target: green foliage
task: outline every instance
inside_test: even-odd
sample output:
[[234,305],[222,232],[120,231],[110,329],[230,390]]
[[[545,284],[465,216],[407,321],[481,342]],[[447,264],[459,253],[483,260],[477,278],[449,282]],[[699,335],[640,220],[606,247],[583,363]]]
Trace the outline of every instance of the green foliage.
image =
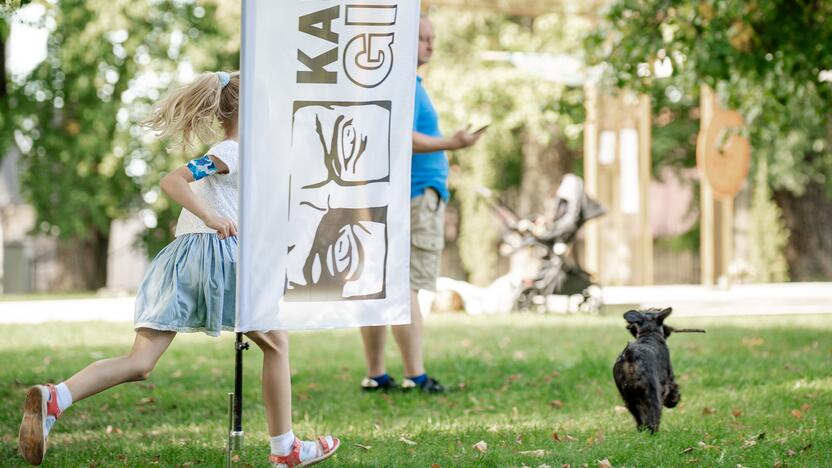
[[[820,183],[832,190],[832,158],[826,137],[826,126],[832,107],[832,85],[821,81],[821,72],[832,68],[832,49],[824,46],[832,41],[832,1],[782,0],[759,1],[721,0],[694,1],[690,0],[617,0],[606,14],[607,23],[586,42],[592,62],[609,64],[609,84],[655,93],[675,81],[684,84],[679,89],[686,93],[695,93],[700,84],[707,84],[716,89],[727,107],[739,110],[746,118],[755,158],[768,162],[771,182],[775,189],[785,189],[799,194],[810,182]],[[672,67],[672,78],[663,78],[659,72]]]
[[776,203],[772,199],[772,195],[769,187],[767,164],[763,162],[758,166],[755,178],[751,204],[749,234],[749,258],[752,268],[754,279],[759,283],[785,282],[789,280],[788,265],[783,253],[788,241],[788,232],[784,225],[780,210]]
[[[4,152],[13,137],[23,154],[21,180],[27,200],[36,208],[38,230],[58,235],[65,239],[82,239],[92,237],[94,232],[108,234],[111,220],[132,214],[148,205],[164,213],[168,212],[165,197],[160,197],[156,185],[162,173],[183,163],[183,155],[169,154],[163,146],[138,128],[137,123],[147,115],[150,105],[190,67],[198,71],[236,64],[239,42],[229,41],[234,15],[219,11],[216,2],[196,3],[191,0],[62,0],[58,2],[41,2],[46,9],[42,22],[49,30],[47,58],[29,76],[13,76],[3,130],[0,134],[0,153]],[[161,234],[157,230],[150,237],[170,237],[170,231]],[[159,224],[166,229],[170,226],[164,218]]]
[[489,187],[499,193],[519,188],[523,174],[524,145],[547,146],[555,136],[555,130],[560,127],[570,149],[578,149],[581,144],[583,113],[582,90],[546,80],[539,70],[520,68],[509,63],[489,60],[482,55],[488,51],[506,51],[544,53],[569,53],[578,45],[577,33],[588,26],[579,19],[550,15],[540,17],[533,20],[489,13],[462,11],[448,8],[439,10],[431,15],[437,38],[435,55],[426,70],[425,84],[441,117],[444,131],[449,134],[470,124],[476,127],[488,122],[490,126],[478,144],[470,149],[451,154],[452,173],[450,183],[461,213],[460,247],[463,264],[474,282],[482,284],[494,278],[497,259],[496,246],[498,231],[491,211],[477,196],[475,190],[480,187]]
[[[293,431],[305,439],[332,432],[343,443],[328,467],[444,467],[595,466],[605,458],[615,467],[747,466],[770,467],[782,463],[803,467],[828,466],[832,442],[832,380],[829,373],[832,315],[809,316],[670,319],[672,326],[706,328],[708,335],[677,334],[668,339],[683,399],[679,407],[663,411],[661,431],[654,435],[637,432],[631,416],[615,407],[623,405],[611,377],[611,365],[629,337],[620,317],[557,317],[526,314],[502,317],[432,315],[425,320],[425,356],[429,371],[452,390],[441,396],[396,392],[385,395],[362,393],[358,385],[365,372],[360,335],[354,330],[292,334]],[[124,384],[74,404],[53,427],[45,467],[128,466],[132,467],[223,466],[226,393],[233,389],[233,334],[216,339],[199,334],[178,335],[147,381]],[[0,453],[5,467],[25,467],[17,451],[16,432],[26,388],[32,384],[61,381],[96,359],[122,355],[129,350],[134,336],[131,323],[45,323],[33,334],[31,325],[0,325],[0,383],[0,426],[6,428],[0,443]],[[245,351],[243,397],[245,443],[236,466],[267,467],[268,435],[260,388],[261,351]],[[389,371],[398,379],[402,374],[400,359],[389,360]],[[483,439],[489,448],[481,454],[471,447]]]

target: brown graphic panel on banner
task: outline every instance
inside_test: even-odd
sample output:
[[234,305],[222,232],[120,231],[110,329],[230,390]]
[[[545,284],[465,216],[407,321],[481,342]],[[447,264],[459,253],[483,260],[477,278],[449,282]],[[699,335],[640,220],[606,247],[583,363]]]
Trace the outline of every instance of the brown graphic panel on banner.
[[697,165],[700,172],[710,185],[717,199],[733,198],[740,191],[749,172],[750,164],[750,144],[747,138],[741,135],[744,124],[742,116],[738,112],[721,109],[714,102],[712,118],[702,124],[697,144]]

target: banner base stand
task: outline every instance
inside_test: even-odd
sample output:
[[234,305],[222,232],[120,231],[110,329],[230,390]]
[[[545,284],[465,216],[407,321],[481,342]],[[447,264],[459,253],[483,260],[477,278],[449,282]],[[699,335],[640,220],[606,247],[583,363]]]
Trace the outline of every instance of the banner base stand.
[[243,361],[243,352],[249,349],[249,344],[243,341],[243,334],[238,332],[235,337],[235,374],[234,393],[228,393],[228,435],[225,467],[230,468],[232,465],[232,452],[236,450],[242,450],[244,433],[242,429],[242,393]]

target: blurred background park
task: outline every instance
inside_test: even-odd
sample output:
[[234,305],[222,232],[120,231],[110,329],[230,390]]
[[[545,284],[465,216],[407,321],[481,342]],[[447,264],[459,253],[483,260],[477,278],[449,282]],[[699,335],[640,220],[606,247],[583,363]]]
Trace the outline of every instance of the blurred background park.
[[[422,72],[446,133],[467,125],[490,125],[478,146],[453,153],[441,283],[452,287],[437,296],[436,309],[468,309],[469,314],[434,314],[425,321],[425,361],[451,391],[434,399],[402,394],[376,396],[359,393],[358,384],[364,372],[359,334],[352,330],[293,334],[294,421],[297,434],[337,433],[346,442],[336,458],[340,466],[717,466],[828,466],[831,440],[832,382],[828,369],[832,346],[832,202],[832,0],[422,0],[436,31],[435,56]],[[60,381],[91,360],[122,353],[130,347],[134,292],[151,257],[172,239],[179,208],[158,190],[160,177],[195,156],[171,151],[137,126],[163,91],[204,71],[239,69],[241,0],[4,0],[0,25],[0,281],[0,412],[0,460],[18,467],[15,438],[23,392],[32,383]],[[232,388],[232,335],[214,339],[195,335],[177,338],[150,381],[109,390],[92,404],[78,405],[49,439],[53,466],[219,466],[223,457],[225,392]],[[585,224],[569,251],[601,286],[607,314],[471,316],[477,313],[509,312],[515,304],[499,281],[526,267],[529,256],[500,254],[509,232],[493,202],[533,221],[539,214],[551,221],[557,187],[569,172],[580,177],[588,194],[606,208],[606,214]],[[636,433],[611,380],[611,365],[628,338],[618,306],[674,306],[673,325],[708,329],[707,336],[675,335],[669,340],[683,397],[680,407],[667,412],[655,438]],[[257,380],[258,354],[248,353],[245,374],[246,435],[253,441],[240,456],[241,465],[254,466],[265,459],[265,427]],[[388,346],[392,374],[401,374],[395,350]]]
[[[481,145],[452,155],[452,201],[448,213],[442,275],[484,287],[509,270],[510,262],[499,254],[502,225],[477,189],[488,188],[521,216],[549,213],[558,183],[568,171],[584,177],[588,192],[609,210],[579,238],[574,253],[602,285],[727,284],[829,280],[832,276],[832,126],[829,119],[832,93],[830,2],[624,1],[427,0],[422,2],[437,30],[436,56],[423,71],[446,131],[469,124],[491,124]],[[173,83],[186,82],[201,71],[239,68],[240,1],[62,1],[29,1],[19,9],[6,5],[0,28],[5,73],[0,88],[0,232],[4,294],[94,291],[131,292],[136,288],[149,259],[170,240],[179,209],[158,190],[158,178],[193,155],[173,153],[137,126],[153,101]],[[750,163],[745,173],[728,165],[716,171],[738,172],[735,193],[721,199],[702,187],[703,171],[697,169],[697,137],[703,130],[703,102],[714,96],[717,108],[738,111],[743,119],[742,136],[750,142]]]

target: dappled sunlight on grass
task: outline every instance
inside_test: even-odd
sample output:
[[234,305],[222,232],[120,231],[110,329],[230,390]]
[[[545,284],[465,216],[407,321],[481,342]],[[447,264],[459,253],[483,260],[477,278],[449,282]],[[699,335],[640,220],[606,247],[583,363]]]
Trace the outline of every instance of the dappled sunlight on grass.
[[[832,448],[832,431],[825,422],[832,417],[832,377],[828,368],[832,351],[829,333],[832,316],[755,318],[749,328],[742,319],[678,319],[672,325],[706,327],[707,335],[673,335],[669,342],[683,399],[678,408],[663,411],[662,430],[655,436],[639,433],[621,402],[611,376],[612,363],[629,338],[619,317],[549,316],[525,315],[477,318],[455,315],[429,316],[425,343],[427,368],[451,390],[443,395],[361,393],[357,387],[365,371],[359,333],[355,330],[292,334],[294,432],[306,437],[333,432],[345,442],[337,457],[338,466],[509,466],[569,463],[575,466],[608,458],[613,465],[770,465],[780,460],[800,466],[819,466]],[[55,466],[89,465],[169,466],[189,463],[220,467],[225,439],[227,392],[233,388],[233,335],[225,334],[219,340],[198,334],[178,337],[147,381],[117,387],[72,407],[58,424],[47,461]],[[11,338],[0,343],[0,361],[14,363],[1,369],[0,417],[4,427],[16,428],[24,390],[35,382],[61,380],[95,359],[127,353],[132,341],[131,324],[86,323],[41,325],[34,337],[25,326],[2,326],[0,332]],[[265,417],[259,393],[260,352],[246,351],[244,398],[246,446],[240,463],[261,466],[268,453]],[[0,456],[19,467],[13,429],[3,435]],[[391,336],[386,353],[391,374],[399,379],[403,369]],[[471,447],[481,439],[489,446],[483,454]]]

